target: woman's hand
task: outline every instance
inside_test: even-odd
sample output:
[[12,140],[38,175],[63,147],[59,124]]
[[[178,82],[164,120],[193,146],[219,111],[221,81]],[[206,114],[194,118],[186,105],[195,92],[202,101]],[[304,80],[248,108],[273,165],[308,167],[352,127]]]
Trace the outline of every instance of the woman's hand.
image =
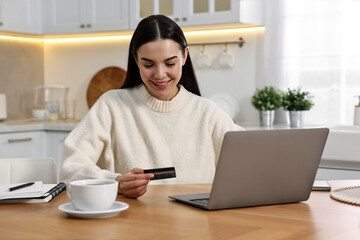
[[144,174],[143,169],[137,168],[133,168],[129,173],[122,175],[117,176],[116,179],[119,183],[118,192],[132,198],[137,198],[143,195],[147,190],[147,186],[151,178],[155,177],[152,173],[148,174]]

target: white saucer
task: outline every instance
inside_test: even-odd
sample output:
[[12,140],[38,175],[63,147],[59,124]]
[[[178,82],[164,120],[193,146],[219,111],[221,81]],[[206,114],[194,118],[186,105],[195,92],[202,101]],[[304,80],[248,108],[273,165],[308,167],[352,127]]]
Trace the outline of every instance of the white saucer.
[[59,210],[67,214],[71,217],[78,218],[107,218],[115,216],[122,211],[127,209],[130,207],[127,203],[116,201],[110,209],[102,211],[82,211],[75,208],[71,202],[63,204],[58,207]]

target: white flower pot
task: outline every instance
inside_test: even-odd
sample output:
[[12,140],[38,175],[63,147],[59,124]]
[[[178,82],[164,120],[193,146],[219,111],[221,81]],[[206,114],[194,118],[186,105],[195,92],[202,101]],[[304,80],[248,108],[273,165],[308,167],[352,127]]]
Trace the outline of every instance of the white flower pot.
[[273,126],[274,120],[274,112],[276,111],[272,110],[268,110],[270,111],[259,111],[260,115],[260,125],[263,126]]
[[289,111],[290,121],[290,126],[293,127],[298,128],[303,126],[303,112],[305,111]]

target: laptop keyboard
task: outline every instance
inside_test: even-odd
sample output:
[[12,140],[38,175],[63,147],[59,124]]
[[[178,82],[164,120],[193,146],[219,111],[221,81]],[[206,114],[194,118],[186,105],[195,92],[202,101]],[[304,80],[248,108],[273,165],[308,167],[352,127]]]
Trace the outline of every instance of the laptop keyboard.
[[206,205],[207,207],[209,200],[209,198],[204,198],[200,199],[191,199],[190,201],[203,205]]

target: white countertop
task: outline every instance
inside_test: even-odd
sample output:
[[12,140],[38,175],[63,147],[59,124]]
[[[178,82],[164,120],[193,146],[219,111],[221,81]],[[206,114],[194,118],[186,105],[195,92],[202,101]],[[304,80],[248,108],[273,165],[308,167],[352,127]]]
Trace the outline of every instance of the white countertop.
[[[269,126],[251,125],[244,125],[238,124],[246,130],[270,130],[287,129],[299,129],[297,128],[293,127],[289,127],[291,126],[287,124],[277,125]],[[321,125],[306,125],[299,128],[314,128],[325,127],[327,126]]]
[[77,120],[67,120],[45,121],[37,121],[30,119],[21,119],[17,120],[7,120],[0,122],[0,133],[25,132],[23,131],[39,131],[43,130],[48,131],[66,131],[70,132],[71,130],[75,128],[75,127],[79,121]]

